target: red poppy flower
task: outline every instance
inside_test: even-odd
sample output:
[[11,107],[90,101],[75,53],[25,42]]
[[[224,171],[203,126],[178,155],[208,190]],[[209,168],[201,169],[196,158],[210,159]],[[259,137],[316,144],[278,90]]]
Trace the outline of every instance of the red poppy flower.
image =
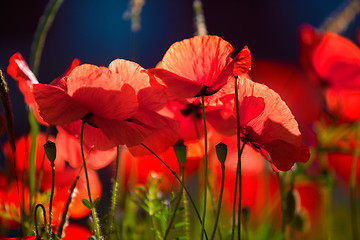
[[229,43],[217,36],[205,35],[207,36],[196,36],[192,38],[183,40],[172,44],[165,54],[160,64],[157,68],[149,69],[148,71],[161,79],[168,89],[170,93],[180,99],[204,95],[211,95],[218,91],[221,87],[225,85],[229,78],[233,76],[235,69],[235,74],[238,75],[245,73],[250,69],[250,52],[246,46],[232,61],[231,56],[233,49]]
[[252,70],[249,74],[254,81],[265,84],[279,94],[286,103],[297,121],[305,143],[313,145],[316,143],[316,137],[313,128],[313,123],[318,120],[319,120],[324,107],[323,99],[319,88],[314,87],[308,80],[303,72],[294,65],[289,63],[263,60],[257,60],[252,63]]
[[[66,83],[66,88],[61,88],[56,86],[40,84],[33,85],[33,91],[36,101],[39,105],[40,115],[49,123],[56,125],[62,125],[63,128],[74,135],[79,135],[79,120],[84,119],[88,123],[84,131],[84,141],[86,145],[93,146],[97,149],[106,150],[118,145],[134,146],[143,142],[145,138],[160,129],[168,129],[174,126],[173,120],[159,115],[156,111],[162,108],[167,101],[164,89],[150,86],[150,78],[148,74],[144,73],[139,65],[133,62],[124,60],[115,60],[109,66],[109,68],[85,64],[77,67],[68,75]],[[175,142],[177,139],[176,131],[171,129],[168,133],[173,133],[166,139],[174,138],[173,142],[167,143],[161,142],[165,149]]]
[[356,89],[340,90],[337,91],[332,89],[328,89],[324,92],[328,110],[335,116],[341,119],[338,119],[345,122],[353,122],[357,121],[360,117],[360,110],[359,106],[360,102],[360,89]]
[[321,82],[335,90],[347,88],[348,89],[359,88],[360,84],[360,48],[348,39],[339,35],[329,32],[323,32],[325,33],[318,32],[310,26],[307,25],[300,28],[300,60],[307,71],[315,77],[318,82]]
[[200,101],[196,100],[194,102],[190,102],[183,100],[185,101],[169,101],[166,106],[159,112],[164,115],[179,122],[180,127],[179,134],[179,139],[186,141],[196,140],[202,137],[204,130],[203,125],[201,105]]
[[[25,103],[30,106],[34,109],[34,114],[38,121],[42,124],[48,125],[43,120],[39,114],[37,110],[37,106],[32,92],[32,88],[33,84],[39,83],[37,79],[33,73],[29,68],[26,62],[20,53],[16,53],[9,59],[9,65],[7,69],[8,74],[14,79],[18,82],[18,86],[25,98]],[[61,81],[62,77],[67,76],[72,70],[74,68],[79,65],[79,59],[74,59],[72,63],[62,76],[52,81],[51,84],[55,86],[63,86]]]
[[[283,102],[278,94],[264,85],[252,81],[243,74],[239,79],[239,87],[238,85],[241,134],[243,139],[247,139],[252,146],[263,153],[266,156],[270,156],[269,160],[274,166],[280,170],[285,171],[289,170],[295,162],[306,162],[309,158],[309,148],[302,146],[302,137],[295,119],[285,102]],[[209,107],[207,111],[208,120],[216,130],[223,134],[232,135],[236,134],[236,119],[234,90],[229,81],[228,85],[221,89],[218,94],[209,99]]]

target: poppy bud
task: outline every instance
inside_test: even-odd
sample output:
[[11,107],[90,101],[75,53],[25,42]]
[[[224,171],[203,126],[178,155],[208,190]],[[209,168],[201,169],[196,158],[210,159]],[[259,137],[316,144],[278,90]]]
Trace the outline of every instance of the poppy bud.
[[52,167],[53,166],[56,156],[56,148],[55,143],[51,141],[47,141],[44,145],[44,147],[45,153],[47,157],[51,163]]
[[286,218],[288,221],[292,221],[292,220],[297,213],[299,212],[300,204],[300,200],[298,192],[292,189],[288,191],[286,198],[286,210],[285,212]]
[[173,147],[175,154],[179,163],[181,164],[185,164],[187,155],[187,148],[184,144],[183,140],[179,139],[177,142]]
[[292,227],[298,231],[303,232],[304,232],[308,231],[310,227],[309,225],[309,221],[308,216],[301,211],[295,215],[291,223]]
[[250,216],[250,208],[248,206],[244,206],[242,209],[243,219],[245,223],[245,224],[249,222]]
[[227,153],[227,145],[221,142],[220,143],[216,145],[216,151],[217,157],[219,161],[221,164],[222,165],[223,165],[226,159]]

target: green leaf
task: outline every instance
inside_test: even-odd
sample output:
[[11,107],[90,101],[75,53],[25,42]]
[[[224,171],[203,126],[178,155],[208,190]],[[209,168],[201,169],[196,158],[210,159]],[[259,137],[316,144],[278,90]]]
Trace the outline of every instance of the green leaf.
[[99,201],[99,197],[95,199],[93,203],[94,206],[97,206]]
[[91,209],[92,208],[90,203],[89,200],[88,200],[84,198],[83,200],[82,198],[82,201],[83,205],[89,209],[90,211]]

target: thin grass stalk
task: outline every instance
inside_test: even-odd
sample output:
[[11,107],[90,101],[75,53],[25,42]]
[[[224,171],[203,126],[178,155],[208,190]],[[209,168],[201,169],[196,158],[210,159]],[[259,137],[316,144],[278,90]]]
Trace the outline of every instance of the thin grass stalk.
[[63,1],[64,0],[50,0],[39,22],[34,38],[32,45],[31,51],[31,55],[29,64],[31,69],[35,76],[37,76],[41,57],[46,38],[48,32],[56,14]]
[[359,151],[360,135],[359,137],[360,131],[360,127],[359,122],[356,123],[355,132],[355,143],[353,155],[351,172],[349,185],[350,189],[350,204],[351,220],[352,234],[353,240],[357,240],[358,238],[358,223],[357,216],[356,195],[356,178],[357,162],[359,155]]
[[8,139],[12,152],[13,163],[13,167],[14,171],[17,190],[19,201],[20,211],[22,223],[24,220],[25,213],[24,210],[24,203],[23,205],[20,197],[20,193],[19,182],[16,169],[16,159],[15,154],[16,150],[15,139],[15,133],[13,116],[13,112],[12,112],[10,99],[8,93],[8,87],[1,69],[0,70],[0,97],[4,112]]

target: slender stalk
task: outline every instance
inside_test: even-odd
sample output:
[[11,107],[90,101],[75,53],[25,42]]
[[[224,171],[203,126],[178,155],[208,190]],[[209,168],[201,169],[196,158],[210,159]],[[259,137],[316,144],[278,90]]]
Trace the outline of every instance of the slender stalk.
[[52,234],[52,209],[54,193],[55,185],[55,165],[54,161],[51,161],[52,180],[51,191],[50,197],[49,210],[49,233],[50,239],[53,239]]
[[33,72],[35,76],[37,75],[42,52],[47,34],[48,31],[59,8],[63,0],[50,0],[43,15],[42,16],[37,27],[37,28],[32,45],[30,63],[30,67]]
[[[178,196],[176,204],[168,226],[165,232],[164,238],[162,239],[166,240],[170,230],[174,222],[176,215],[176,213],[180,205],[181,199],[182,199],[183,189],[184,189],[182,185],[180,187],[179,196]],[[184,182],[184,164],[180,163],[179,162],[180,167],[181,179],[182,182]]]
[[[184,189],[186,192],[193,207],[201,225],[203,225],[203,222],[201,218],[197,208],[193,199],[192,198],[190,193],[184,184],[181,180],[176,174],[169,166],[169,165],[164,162],[157,154],[144,144],[142,142],[141,145],[145,148],[159,160],[163,163],[165,167],[169,170],[181,185]],[[207,234],[205,229],[205,235],[206,239],[208,239]]]
[[185,234],[186,238],[184,239],[188,240],[190,239],[189,230],[190,225],[189,225],[190,223],[188,213],[188,204],[186,196],[186,194],[184,194],[182,195],[183,209],[184,207],[183,219],[185,223],[185,227],[184,225],[185,230]]
[[[12,152],[13,162],[13,166],[16,184],[17,190],[20,209],[21,219],[23,223],[25,214],[24,208],[24,205],[21,200],[20,195],[19,180],[17,175],[16,164],[16,159],[15,154],[16,150],[15,139],[15,132],[13,116],[13,112],[12,112],[10,99],[8,93],[8,87],[1,69],[0,70],[0,96],[2,105],[4,112],[7,132],[8,138]],[[25,195],[24,193],[23,196]]]
[[100,228],[96,211],[93,204],[91,196],[90,187],[87,169],[84,152],[83,146],[83,142],[84,126],[86,122],[83,119],[82,121],[80,135],[80,140],[81,152],[84,170],[85,175],[86,179],[87,188],[89,200],[91,208],[92,215],[94,224],[95,232],[96,237],[98,240],[103,239],[101,236]]
[[357,216],[356,195],[356,178],[357,162],[359,155],[359,136],[360,126],[358,122],[354,124],[356,124],[355,133],[355,145],[353,155],[351,172],[349,185],[350,189],[350,202],[351,222],[353,238],[355,240],[359,239],[358,238],[358,225]]
[[[37,216],[37,209],[40,207],[42,209],[44,222],[45,229],[45,233],[48,234],[47,227],[46,213],[45,208],[42,204],[37,204],[35,208],[34,220],[35,226],[36,236],[40,236],[38,229]],[[50,236],[47,236],[47,240],[49,237]]]
[[[242,194],[242,176],[241,157],[244,147],[248,140],[246,138],[243,142],[242,148],[240,140],[241,140],[240,134],[241,130],[240,121],[239,98],[238,93],[238,76],[235,76],[235,101],[236,113],[237,133],[237,142],[238,158],[237,171],[238,179],[237,177],[238,183],[238,192],[239,196],[238,201],[238,225],[237,229],[238,235],[238,239],[241,239],[241,214]],[[234,228],[232,234],[232,238],[233,240],[234,232]],[[236,199],[236,194],[234,194],[234,199]],[[234,227],[234,219],[233,221],[233,229]],[[235,207],[233,209],[235,212]],[[234,204],[235,206],[235,202],[234,200]],[[234,212],[233,215],[234,217]]]
[[205,230],[205,226],[207,198],[207,193],[208,173],[208,167],[207,144],[207,130],[206,121],[205,106],[204,95],[201,96],[202,104],[202,115],[203,119],[204,135],[204,180],[204,190],[203,213],[202,217],[203,221],[202,228],[201,239],[203,239],[204,232]]
[[276,174],[278,179],[279,185],[280,196],[281,206],[281,211],[282,215],[281,222],[281,228],[282,238],[280,239],[285,239],[286,221],[285,216],[286,206],[285,191],[284,187],[284,182],[282,177],[280,173],[278,171]]
[[218,202],[217,213],[215,223],[214,225],[212,234],[210,240],[214,239],[218,224],[220,214],[222,199],[224,187],[225,175],[225,166],[222,162],[221,166],[222,174],[221,183],[220,194]]
[[117,146],[117,151],[116,162],[115,171],[113,188],[112,193],[111,206],[109,214],[108,225],[109,223],[108,230],[108,236],[110,237],[112,232],[113,226],[113,221],[115,209],[116,204],[118,195],[118,173],[120,158],[120,146]]

